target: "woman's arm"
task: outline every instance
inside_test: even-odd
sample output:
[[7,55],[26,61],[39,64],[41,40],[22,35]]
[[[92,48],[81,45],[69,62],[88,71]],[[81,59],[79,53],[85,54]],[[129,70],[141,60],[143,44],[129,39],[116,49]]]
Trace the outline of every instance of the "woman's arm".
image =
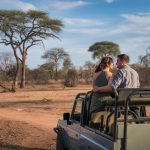
[[102,87],[94,86],[93,89],[94,92],[108,92],[112,91],[112,86],[111,88],[113,78],[113,74],[111,72],[107,72],[106,75],[107,81],[108,79],[108,84],[107,85]]
[[113,78],[113,74],[111,72],[107,72],[106,75],[106,77],[108,81],[108,85],[106,86],[110,86],[112,83]]

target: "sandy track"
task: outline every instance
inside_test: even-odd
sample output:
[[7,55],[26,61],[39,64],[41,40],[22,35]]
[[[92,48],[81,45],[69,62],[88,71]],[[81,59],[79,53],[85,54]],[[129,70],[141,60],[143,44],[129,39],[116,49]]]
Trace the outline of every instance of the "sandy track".
[[53,130],[57,123],[57,120],[61,117],[63,113],[71,110],[75,95],[80,92],[85,92],[89,90],[89,87],[81,86],[83,87],[79,87],[70,89],[49,90],[51,91],[45,90],[35,90],[30,91],[30,89],[13,93],[0,93],[0,140],[1,150],[6,150],[10,149],[15,150],[29,150],[33,149],[40,150],[55,150],[55,145],[56,135]]

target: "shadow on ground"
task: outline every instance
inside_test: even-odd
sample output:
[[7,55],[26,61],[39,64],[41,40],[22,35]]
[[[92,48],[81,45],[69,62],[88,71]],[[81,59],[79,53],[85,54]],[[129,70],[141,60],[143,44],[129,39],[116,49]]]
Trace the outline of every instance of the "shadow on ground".
[[37,148],[31,148],[23,147],[15,145],[10,145],[0,144],[0,150],[47,150],[49,149]]
[[20,101],[6,102],[0,102],[0,108],[4,108],[8,107],[12,106],[11,107],[16,105],[20,105],[21,104],[22,105],[27,104],[31,104],[29,105],[33,104],[40,105],[45,104],[43,105],[52,103],[52,100],[50,99],[44,99],[42,100],[35,100],[29,101],[31,100]]
[[54,141],[51,140],[51,132],[46,129],[42,128],[38,126],[32,125],[28,123],[21,121],[10,120],[4,119],[0,119],[0,150],[47,150],[51,149],[52,143],[54,146]]

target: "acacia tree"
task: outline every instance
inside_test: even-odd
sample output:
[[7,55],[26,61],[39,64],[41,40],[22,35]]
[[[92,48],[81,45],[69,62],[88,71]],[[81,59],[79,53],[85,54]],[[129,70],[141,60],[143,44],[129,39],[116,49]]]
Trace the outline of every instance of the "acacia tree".
[[73,66],[73,65],[69,56],[67,57],[65,57],[63,63],[63,67],[66,71],[67,70],[71,67]]
[[[34,10],[30,10],[26,12],[13,10],[0,10],[0,31],[1,39],[0,43],[2,43],[6,45],[10,45],[14,53],[14,54],[16,61],[17,66],[16,67],[16,72],[14,82],[14,86],[16,87],[18,79],[19,68],[19,64],[21,61],[21,82],[20,87],[23,88],[25,87],[25,69],[27,54],[28,51],[32,46],[37,45],[43,43],[42,40],[50,37],[51,38],[58,38],[57,34],[61,31],[61,28],[63,25],[61,21],[57,19],[53,19],[49,17],[47,13],[40,11]],[[21,57],[18,56],[20,55]]]
[[49,63],[50,63],[50,62],[54,64],[55,72],[55,81],[57,81],[58,77],[58,68],[62,60],[67,59],[65,58],[69,57],[69,54],[62,49],[64,48],[54,48],[52,49],[51,49],[45,52],[43,56],[42,57],[43,59],[47,59]]
[[0,68],[4,71],[10,70],[9,69],[9,67],[14,64],[13,54],[9,52],[1,52],[0,55]]
[[55,75],[54,76],[54,71],[55,67],[54,69],[54,63],[53,62],[49,62],[49,63],[42,64],[40,67],[40,69],[44,69],[42,70],[48,71],[50,78],[50,79],[54,79]]
[[115,57],[119,54],[120,54],[120,49],[118,44],[111,42],[107,41],[103,41],[101,42],[97,42],[90,46],[88,50],[88,51],[93,53],[92,55],[93,59],[97,58],[100,59],[105,56],[109,56],[107,55]]
[[68,71],[65,77],[64,84],[64,88],[65,86],[68,87],[75,87],[77,83],[78,78],[77,77],[77,72],[75,68],[73,67],[69,69],[68,70]]
[[73,65],[69,56],[65,58],[64,57],[63,64],[63,68],[62,69],[64,77],[64,79],[67,74],[68,70],[72,67],[73,67]]
[[0,87],[1,87],[6,90],[11,91],[11,89],[5,86],[4,82],[5,83],[6,80],[8,82],[10,79],[10,71],[11,73],[14,65],[14,63],[13,54],[8,52],[1,52],[0,55]]
[[142,56],[139,56],[140,62],[141,65],[145,67],[150,67],[150,48],[149,46],[146,50],[146,55]]
[[90,61],[86,61],[84,67],[83,65],[84,69],[84,78],[86,82],[87,83],[91,83],[92,81],[93,73],[95,69],[95,64]]

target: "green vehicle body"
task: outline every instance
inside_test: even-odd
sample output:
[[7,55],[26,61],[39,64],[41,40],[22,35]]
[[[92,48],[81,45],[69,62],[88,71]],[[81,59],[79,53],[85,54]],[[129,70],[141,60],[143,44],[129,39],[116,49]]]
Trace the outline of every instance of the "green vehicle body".
[[[76,96],[74,104],[71,113],[63,113],[63,119],[59,120],[56,128],[53,128],[57,134],[57,144],[56,149],[59,150],[150,150],[150,138],[149,140],[150,132],[150,89],[144,89],[138,88],[136,89],[119,89],[114,91],[115,97],[106,101],[106,107],[105,111],[99,113],[99,120],[94,125],[96,126],[90,126],[90,101],[92,96],[92,92],[84,93],[80,93]],[[139,111],[138,116],[134,111],[130,110],[131,107],[136,107]]]

